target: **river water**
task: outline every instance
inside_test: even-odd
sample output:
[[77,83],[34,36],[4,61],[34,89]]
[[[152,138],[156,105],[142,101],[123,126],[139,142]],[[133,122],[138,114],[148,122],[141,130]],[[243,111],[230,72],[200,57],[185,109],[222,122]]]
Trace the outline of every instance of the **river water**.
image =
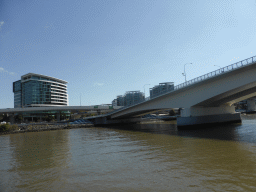
[[256,115],[251,115],[243,116],[242,124],[225,125],[195,130],[177,130],[176,122],[160,122],[104,128],[87,128],[64,130],[26,133],[5,135],[0,135],[0,191],[118,191],[256,191]]

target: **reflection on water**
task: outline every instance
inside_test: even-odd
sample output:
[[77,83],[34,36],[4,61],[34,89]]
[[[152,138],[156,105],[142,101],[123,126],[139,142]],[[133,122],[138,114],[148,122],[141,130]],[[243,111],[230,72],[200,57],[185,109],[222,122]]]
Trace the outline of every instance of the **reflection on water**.
[[[15,186],[9,185],[6,189],[6,186],[2,189],[10,191],[27,188],[28,186],[32,190],[37,190],[40,186],[49,185],[55,180],[59,179],[59,172],[55,170],[62,167],[66,165],[67,158],[65,152],[69,151],[69,147],[67,138],[68,132],[48,132],[15,134],[7,136],[3,136],[4,140],[8,139],[10,144],[1,146],[5,150],[8,145],[9,151],[6,153],[1,154],[0,159],[7,155],[9,164],[10,168],[8,169],[1,170],[1,174],[2,182],[7,184],[15,182]],[[6,177],[6,175],[11,175],[10,177]],[[2,187],[0,184],[0,191],[2,191],[1,188]],[[11,187],[15,187],[14,189]]]
[[121,126],[114,126],[106,128],[92,128],[54,131],[0,136],[0,179],[0,191],[114,191],[229,191],[255,191],[256,163],[256,120],[255,115],[243,116],[243,123],[195,130],[178,130],[176,124],[172,122],[167,122]]

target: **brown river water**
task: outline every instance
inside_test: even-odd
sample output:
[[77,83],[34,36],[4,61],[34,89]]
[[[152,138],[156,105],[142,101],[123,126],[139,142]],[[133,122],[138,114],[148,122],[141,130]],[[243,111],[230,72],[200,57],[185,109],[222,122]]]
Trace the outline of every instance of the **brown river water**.
[[225,125],[195,130],[178,130],[175,122],[154,122],[141,124],[103,128],[99,127],[52,131],[23,133],[6,135],[0,135],[0,192],[11,191],[136,191],[256,191],[256,115],[245,115],[242,124]]

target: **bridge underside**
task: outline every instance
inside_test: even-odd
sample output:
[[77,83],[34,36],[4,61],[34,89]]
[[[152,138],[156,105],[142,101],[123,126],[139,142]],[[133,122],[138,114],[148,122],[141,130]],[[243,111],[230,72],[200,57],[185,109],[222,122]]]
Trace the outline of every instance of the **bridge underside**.
[[211,107],[215,107],[225,105],[229,105],[229,106],[233,105],[233,104],[256,96],[256,83],[251,83],[244,86],[238,87],[234,89],[218,95],[212,97],[193,106]]

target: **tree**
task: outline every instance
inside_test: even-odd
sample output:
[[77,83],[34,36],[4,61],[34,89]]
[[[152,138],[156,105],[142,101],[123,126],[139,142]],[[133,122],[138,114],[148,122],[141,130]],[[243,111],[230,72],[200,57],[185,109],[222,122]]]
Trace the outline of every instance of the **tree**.
[[22,115],[16,115],[15,117],[15,121],[20,122],[22,121]]
[[9,126],[11,125],[8,124],[2,124],[4,125],[0,125],[0,132],[5,132],[9,130]]
[[[8,122],[10,118],[6,115],[8,114],[5,114],[1,115],[1,116],[0,120],[3,121],[4,121]],[[2,119],[1,120],[1,118],[2,118]]]

